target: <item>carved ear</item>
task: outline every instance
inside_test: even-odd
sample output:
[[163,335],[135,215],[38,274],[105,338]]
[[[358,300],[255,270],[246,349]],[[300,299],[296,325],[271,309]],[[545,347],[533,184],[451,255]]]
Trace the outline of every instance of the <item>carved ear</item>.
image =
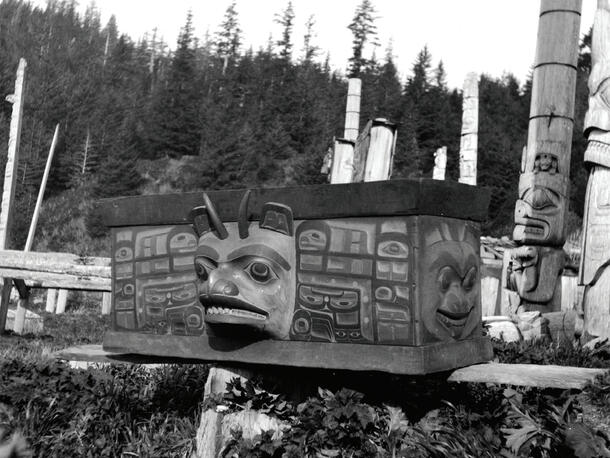
[[199,206],[195,207],[190,211],[189,216],[193,223],[193,227],[198,237],[202,236],[205,233],[210,231],[210,227],[207,212],[205,206]]
[[268,202],[263,205],[261,214],[261,218],[259,226],[264,229],[272,230],[289,236],[293,236],[293,215],[290,207],[278,203]]

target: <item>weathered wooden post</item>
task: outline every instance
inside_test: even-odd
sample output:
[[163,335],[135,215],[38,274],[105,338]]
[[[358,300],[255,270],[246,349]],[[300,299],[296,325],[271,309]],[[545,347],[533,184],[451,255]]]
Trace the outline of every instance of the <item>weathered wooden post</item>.
[[346,111],[344,133],[344,139],[355,141],[357,139],[359,131],[361,94],[361,80],[358,78],[350,78],[348,81],[348,90],[346,107]]
[[[8,154],[5,171],[4,186],[0,211],[0,249],[8,249],[13,247],[10,234],[12,219],[12,209],[16,188],[16,176],[19,158],[19,149],[24,99],[24,91],[27,62],[22,58],[19,63],[16,77],[14,94],[7,96],[7,100],[13,104],[10,127],[8,150]],[[0,279],[2,287],[0,302],[0,334],[4,333],[12,285],[12,280],[8,278]]]
[[541,5],[534,71],[527,146],[523,153],[517,203],[515,207],[515,224],[513,238],[520,246],[512,251],[508,265],[507,286],[519,294],[520,300],[518,311],[537,310],[543,312],[560,311],[560,296],[561,284],[559,279],[565,263],[565,254],[562,247],[566,239],[565,219],[568,207],[568,190],[578,52],[578,42],[580,23],[581,0],[542,0]]
[[343,139],[336,139],[334,143],[333,155],[329,181],[334,184],[341,183],[352,183],[354,151],[354,141]]
[[46,304],[45,311],[51,313],[55,313],[57,298],[58,290],[54,288],[48,288],[47,291]]
[[477,159],[478,137],[478,75],[475,73],[469,73],[465,80],[463,90],[463,109],[459,161],[459,172],[460,170],[459,182],[472,185],[476,185],[477,181]]
[[608,266],[610,259],[610,37],[610,0],[598,0],[593,30],[592,49],[592,66],[589,82],[589,107],[585,120],[585,133],[588,141],[584,159],[590,170],[584,210],[582,245],[579,283],[585,286],[584,300],[585,330],[590,336],[610,337],[610,270]]
[[65,310],[67,303],[68,294],[68,290],[64,289],[60,289],[58,292],[56,308],[56,314],[62,314],[66,311]]
[[111,312],[111,304],[112,298],[111,293],[106,292],[102,292],[102,306],[101,311],[102,315],[109,315]]
[[348,183],[352,182],[354,158],[354,148],[357,137],[358,139],[360,108],[361,80],[357,78],[350,78],[348,82],[348,91],[346,107],[344,134],[344,139],[335,139],[332,163],[329,178],[330,183]]
[[[59,124],[56,126],[45,168],[35,207],[26,242],[24,249],[27,252],[31,250],[41,206],[44,195],[54,153],[58,138],[59,130]],[[15,314],[15,318],[13,331],[19,334],[23,332],[29,296],[29,291],[25,288],[22,295],[21,291],[20,296]]]
[[432,178],[436,180],[444,180],[445,178],[447,158],[447,150],[446,145],[442,147],[437,149],[434,155],[434,165]]
[[370,131],[370,139],[368,143],[368,149],[364,166],[364,182],[388,180],[391,175],[396,139],[396,125],[383,118],[377,118],[372,121]]

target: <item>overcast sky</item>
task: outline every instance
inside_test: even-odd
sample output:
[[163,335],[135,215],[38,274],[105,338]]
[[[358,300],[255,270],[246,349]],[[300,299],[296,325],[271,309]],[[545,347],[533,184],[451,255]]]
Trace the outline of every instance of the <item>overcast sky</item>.
[[[522,83],[529,71],[534,59],[540,1],[533,0],[371,0],[377,11],[377,24],[380,45],[377,50],[377,56],[382,59],[388,44],[392,39],[395,61],[403,79],[410,74],[412,64],[418,52],[427,44],[435,65],[442,58],[450,87],[461,87],[466,73],[473,71],[498,76],[511,71]],[[208,30],[212,34],[216,31],[231,0],[96,0],[104,24],[111,14],[115,15],[121,32],[126,32],[135,40],[156,27],[173,49],[180,29],[184,25],[187,11],[192,9],[196,35],[202,38]],[[295,28],[293,36],[295,55],[299,55],[303,43],[304,25],[310,14],[315,16],[315,44],[330,55],[332,67],[344,71],[351,52],[351,33],[347,28],[360,0],[293,0],[295,15]],[[274,15],[285,9],[288,0],[237,0],[237,8],[245,46],[257,49],[265,46],[271,33],[273,39],[279,38],[280,26],[273,22]],[[592,26],[596,0],[583,0],[581,36]],[[80,6],[83,11],[88,2],[80,0]],[[36,4],[44,5],[47,0],[34,0]]]

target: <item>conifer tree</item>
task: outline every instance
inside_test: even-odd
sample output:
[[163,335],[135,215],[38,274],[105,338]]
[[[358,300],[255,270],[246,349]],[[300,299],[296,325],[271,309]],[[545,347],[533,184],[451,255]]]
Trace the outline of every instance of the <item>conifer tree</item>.
[[279,57],[285,61],[290,61],[292,54],[292,35],[294,19],[295,16],[293,6],[291,0],[289,0],[287,7],[282,13],[276,16],[274,21],[282,27],[281,38],[276,43],[279,48]]
[[241,30],[238,19],[238,13],[236,7],[236,1],[234,0],[228,7],[225,13],[224,18],[220,25],[220,28],[215,37],[216,54],[223,59],[234,60],[237,58],[241,42]]
[[303,48],[303,62],[307,64],[311,63],[321,49],[312,42],[315,37],[314,27],[315,25],[315,19],[312,14],[307,20],[305,26],[305,34],[303,40],[304,43]]
[[369,62],[364,56],[365,45],[369,43],[376,46],[376,26],[374,22],[376,18],[374,15],[376,12],[370,0],[362,0],[357,8],[351,23],[348,25],[348,29],[352,32],[353,36],[352,43],[352,55],[349,59],[348,73],[350,77],[358,77],[361,71]]

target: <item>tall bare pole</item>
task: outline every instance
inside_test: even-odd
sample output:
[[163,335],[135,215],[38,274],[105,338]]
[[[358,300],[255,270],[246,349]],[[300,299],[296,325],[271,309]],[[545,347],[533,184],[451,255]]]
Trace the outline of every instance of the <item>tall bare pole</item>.
[[59,124],[57,124],[54,133],[42,180],[38,195],[37,200],[29,230],[24,251],[30,251],[33,244],[33,239],[36,231],[37,223],[44,194],[46,189],[46,185],[50,171],[51,166],[58,138],[59,130]]
[[335,140],[333,149],[332,162],[329,177],[329,181],[334,184],[341,183],[349,183],[353,181],[352,177],[354,166],[354,144],[358,137],[359,129],[360,104],[361,94],[361,80],[357,78],[350,78],[348,81],[348,92],[347,96],[344,135],[344,138]]
[[511,259],[509,263],[508,286],[517,292],[520,297],[520,310],[556,311],[560,306],[560,287],[559,276],[565,264],[565,255],[562,248],[566,238],[565,223],[568,206],[568,191],[578,52],[578,43],[582,0],[542,0],[540,12],[535,65],[534,66],[527,146],[523,153],[517,201],[515,208],[513,239],[521,246],[511,252]]
[[348,140],[354,141],[357,139],[359,131],[360,113],[361,91],[361,80],[358,78],[350,78],[348,81],[348,90],[346,108],[345,124],[344,133],[344,138]]
[[[46,164],[42,180],[37,199],[24,250],[26,252],[31,250],[36,229],[41,206],[44,195],[54,153],[58,137],[59,129],[59,124],[56,126],[52,142]],[[25,323],[26,314],[28,299],[27,295],[24,297],[20,297],[15,313],[13,331],[17,333],[22,333]]]
[[463,88],[463,108],[459,160],[459,182],[473,185],[477,185],[477,166],[478,144],[478,115],[479,99],[478,76],[476,73],[469,73],[466,77]]
[[[16,191],[17,173],[19,158],[19,149],[24,99],[24,90],[27,62],[21,57],[19,64],[16,77],[14,94],[7,96],[7,100],[13,104],[10,127],[8,150],[8,154],[5,171],[4,186],[0,211],[0,249],[8,249],[13,248],[10,233],[12,222],[12,208]],[[0,299],[0,334],[4,333],[12,283],[12,279],[0,279],[2,289]]]
[[598,0],[593,29],[592,46],[592,66],[589,81],[589,108],[585,118],[585,134],[587,138],[587,147],[584,160],[590,172],[585,201],[579,283],[585,286],[584,300],[585,330],[591,336],[610,337],[610,243],[610,16],[610,0]]

